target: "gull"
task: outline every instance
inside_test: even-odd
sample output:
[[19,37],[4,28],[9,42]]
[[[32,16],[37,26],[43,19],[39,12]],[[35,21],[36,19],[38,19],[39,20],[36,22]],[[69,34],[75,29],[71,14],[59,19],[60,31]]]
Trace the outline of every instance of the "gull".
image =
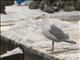
[[[47,38],[47,39],[52,40],[52,51],[54,51],[54,42],[65,42],[73,44],[76,44],[76,42],[72,40],[70,40],[70,36],[66,33],[64,32],[66,31],[64,31],[56,25],[54,23],[50,24],[48,24],[49,22],[48,23],[49,19],[46,24],[46,20],[42,22],[42,29],[41,27],[43,35]],[[46,18],[44,18],[45,16],[48,20],[47,15],[46,17],[44,13],[41,17],[43,17],[44,20]],[[58,22],[57,24],[59,24]]]

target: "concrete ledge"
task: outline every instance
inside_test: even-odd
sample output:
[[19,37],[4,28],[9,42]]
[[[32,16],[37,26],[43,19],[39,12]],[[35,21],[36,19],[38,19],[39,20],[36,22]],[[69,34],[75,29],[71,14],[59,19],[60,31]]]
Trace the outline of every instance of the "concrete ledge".
[[[1,39],[0,41],[1,41],[1,49],[0,49],[0,52],[2,52],[2,53],[0,53],[0,54],[2,54],[10,50],[12,50],[13,48],[20,47],[23,50],[24,53],[24,58],[22,60],[59,60],[60,59],[50,56],[31,48],[31,47],[26,47],[26,46],[24,46],[22,44],[17,43],[11,40],[11,39],[8,39],[9,38],[3,37],[3,36],[0,36]],[[4,51],[4,50],[6,50]],[[5,48],[5,49],[4,49]],[[3,60],[4,60],[4,59]]]

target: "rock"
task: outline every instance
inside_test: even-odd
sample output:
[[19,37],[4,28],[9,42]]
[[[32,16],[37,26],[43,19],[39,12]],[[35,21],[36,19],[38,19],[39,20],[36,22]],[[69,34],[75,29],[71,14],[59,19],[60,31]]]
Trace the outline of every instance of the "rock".
[[78,10],[79,12],[80,8],[80,0],[68,0],[70,1],[66,0],[62,0],[60,1],[61,3],[60,4],[62,9],[64,9],[66,11],[71,11]]
[[79,0],[75,1],[77,0],[68,0],[70,1],[66,0],[41,0],[37,1],[33,0],[34,1],[30,3],[29,6],[30,9],[38,9],[39,8],[43,11],[49,13],[53,13],[60,10],[61,9],[63,9],[65,11],[73,11],[78,10],[79,11],[80,10],[80,6],[78,5],[80,5],[80,1]]
[[34,0],[29,4],[29,8],[32,9],[38,9],[40,5],[40,2],[43,0],[40,0],[36,1],[38,0]]
[[1,5],[0,8],[0,14],[3,13],[1,14],[6,14],[5,7],[6,6],[8,6],[13,5],[15,0],[0,0]]
[[69,1],[68,0],[64,2],[65,6],[64,4],[64,11],[74,11],[75,9],[74,5],[73,4],[73,0]]
[[74,6],[77,11],[80,11],[80,0],[75,1],[77,0],[74,1]]
[[59,11],[59,4],[56,0],[52,1],[54,0],[42,0],[40,5],[40,9],[45,12],[50,13],[52,13],[56,11]]
[[74,11],[76,9],[72,6],[65,6],[64,9],[64,11]]
[[5,7],[4,6],[0,6],[0,14],[6,14],[5,9]]

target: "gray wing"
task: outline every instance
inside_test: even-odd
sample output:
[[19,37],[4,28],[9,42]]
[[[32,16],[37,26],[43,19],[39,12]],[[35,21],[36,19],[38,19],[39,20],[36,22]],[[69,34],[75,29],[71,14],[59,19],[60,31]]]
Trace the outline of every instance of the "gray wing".
[[69,39],[69,35],[65,34],[61,29],[54,25],[51,25],[51,29],[48,31],[58,39],[63,40]]
[[45,37],[53,41],[58,41],[58,39],[48,31],[47,30],[43,30],[42,32]]

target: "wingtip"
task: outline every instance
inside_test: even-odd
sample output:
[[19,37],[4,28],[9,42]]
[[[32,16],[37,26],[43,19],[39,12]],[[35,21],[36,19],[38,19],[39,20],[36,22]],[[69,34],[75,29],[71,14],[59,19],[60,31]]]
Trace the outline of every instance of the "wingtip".
[[74,41],[65,41],[72,44],[78,44]]
[[78,44],[77,43],[73,41],[72,43],[74,44]]

